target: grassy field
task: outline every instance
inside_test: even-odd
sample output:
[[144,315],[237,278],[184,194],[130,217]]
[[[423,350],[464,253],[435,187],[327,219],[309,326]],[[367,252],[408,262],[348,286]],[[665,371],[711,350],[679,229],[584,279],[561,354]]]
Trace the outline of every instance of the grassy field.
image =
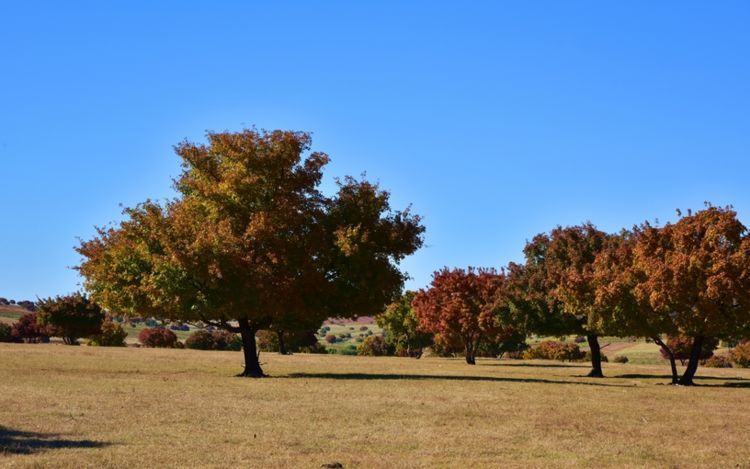
[[472,368],[459,359],[350,357],[334,355],[261,356],[270,378],[257,380],[232,377],[241,367],[241,353],[51,345],[0,344],[0,447],[0,465],[14,467],[315,467],[339,461],[346,467],[433,467],[570,466],[750,467],[747,431],[750,426],[750,370],[700,369],[700,388],[667,387],[666,366],[605,364],[606,380],[585,379],[586,365],[484,359]]

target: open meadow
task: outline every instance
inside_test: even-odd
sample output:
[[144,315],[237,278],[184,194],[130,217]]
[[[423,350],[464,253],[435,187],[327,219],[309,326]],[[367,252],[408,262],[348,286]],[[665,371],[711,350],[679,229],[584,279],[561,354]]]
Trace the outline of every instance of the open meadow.
[[346,467],[428,467],[569,466],[750,467],[747,431],[750,426],[750,370],[700,368],[696,387],[670,387],[667,365],[605,364],[606,379],[583,378],[589,365],[539,361],[483,360],[470,367],[460,359],[372,357],[297,354],[292,356],[260,355],[269,379],[234,378],[242,364],[242,353],[169,349],[77,347],[57,345],[0,344],[0,465],[12,467],[314,467],[337,462]]

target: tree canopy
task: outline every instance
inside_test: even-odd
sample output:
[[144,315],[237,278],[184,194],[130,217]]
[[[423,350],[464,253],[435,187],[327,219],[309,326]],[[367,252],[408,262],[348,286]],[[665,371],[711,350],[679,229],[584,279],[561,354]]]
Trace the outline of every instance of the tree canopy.
[[258,329],[287,328],[290,323],[317,324],[329,316],[374,315],[397,297],[407,276],[397,268],[401,260],[421,247],[424,229],[419,216],[411,214],[409,209],[394,212],[389,205],[389,193],[372,183],[348,177],[337,181],[338,192],[329,198],[319,190],[328,155],[310,151],[311,135],[302,132],[245,130],[240,132],[208,133],[208,144],[182,143],[174,147],[182,162],[182,173],[174,185],[180,196],[163,203],[149,201],[125,210],[125,220],[112,227],[99,229],[98,235],[77,247],[83,259],[79,269],[92,296],[112,311],[184,320],[201,320],[242,334],[246,365],[243,375],[263,376],[256,354],[254,334]]

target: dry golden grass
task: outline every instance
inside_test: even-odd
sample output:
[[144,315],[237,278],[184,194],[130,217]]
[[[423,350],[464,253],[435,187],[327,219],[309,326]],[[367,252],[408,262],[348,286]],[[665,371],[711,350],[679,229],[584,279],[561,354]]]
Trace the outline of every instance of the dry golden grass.
[[0,344],[0,445],[6,446],[0,465],[24,467],[316,467],[338,461],[346,467],[484,467],[633,466],[690,467],[695,466],[750,467],[750,370],[699,370],[701,387],[685,388],[665,386],[667,367],[607,364],[605,372],[610,378],[599,380],[579,377],[588,370],[584,365],[562,365],[558,363],[483,360],[473,368],[458,360],[354,357],[309,355],[281,356],[266,354],[261,358],[271,378],[257,380],[232,377],[241,367],[241,353],[231,352]]

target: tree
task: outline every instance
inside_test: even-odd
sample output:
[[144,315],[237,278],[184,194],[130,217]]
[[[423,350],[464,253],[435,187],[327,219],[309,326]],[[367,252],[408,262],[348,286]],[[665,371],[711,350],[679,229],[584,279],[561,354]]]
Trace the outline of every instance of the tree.
[[674,351],[661,337],[665,334],[672,335],[678,332],[670,317],[655,310],[643,295],[636,296],[635,287],[646,280],[646,273],[634,263],[634,249],[641,230],[636,226],[632,231],[624,230],[617,235],[609,236],[594,262],[594,270],[591,281],[595,291],[595,298],[591,314],[591,321],[598,330],[605,330],[612,335],[623,337],[627,336],[646,337],[660,346],[662,355],[670,361],[673,385],[678,382],[678,374]]
[[319,323],[328,316],[375,315],[399,293],[406,275],[397,268],[402,259],[421,247],[424,228],[410,210],[391,211],[388,192],[371,183],[348,178],[337,181],[338,191],[334,197],[324,196],[318,189],[329,156],[319,152],[307,153],[312,142],[308,133],[246,130],[236,133],[209,133],[207,146],[185,142],[175,147],[184,171],[174,184],[179,197],[162,204],[149,201],[125,211],[125,220],[110,229],[100,229],[96,237],[78,246],[83,259],[79,269],[92,296],[110,309],[120,312],[182,320],[197,320],[241,334],[245,363],[243,376],[264,377],[256,351],[255,332],[278,324]]
[[526,260],[524,265],[511,263],[508,267],[507,307],[499,309],[501,316],[527,333],[558,336],[570,334],[586,335],[591,352],[592,369],[589,377],[602,377],[601,354],[598,336],[602,332],[591,318],[596,294],[592,286],[593,264],[597,254],[603,247],[607,235],[589,223],[571,227],[557,227],[548,234],[544,233],[536,235],[524,248]]
[[414,291],[406,291],[399,299],[388,305],[384,312],[376,317],[377,324],[385,331],[386,338],[396,349],[404,350],[407,356],[417,358],[421,357],[423,348],[429,346],[432,342],[432,334],[418,330],[419,322],[412,306],[413,300],[416,294]]
[[467,364],[474,365],[477,351],[482,341],[494,336],[503,328],[495,319],[494,306],[500,290],[503,286],[504,276],[491,269],[443,269],[434,273],[430,289],[417,291],[412,303],[421,330],[437,334],[449,341],[460,341],[463,347]]
[[721,208],[708,205],[705,209],[695,213],[689,212],[673,224],[668,224],[660,228],[643,223],[634,250],[634,264],[644,275],[634,288],[636,298],[649,304],[657,313],[670,320],[679,334],[692,337],[693,343],[687,367],[677,384],[691,385],[699,364],[704,342],[709,338],[734,339],[746,336],[750,331],[750,237],[745,226],[737,219],[736,212],[729,207]]
[[46,326],[53,335],[62,337],[66,345],[78,345],[78,338],[91,336],[99,334],[105,318],[102,308],[83,293],[78,292],[70,295],[53,297],[40,300],[37,306],[37,321],[41,326]]

